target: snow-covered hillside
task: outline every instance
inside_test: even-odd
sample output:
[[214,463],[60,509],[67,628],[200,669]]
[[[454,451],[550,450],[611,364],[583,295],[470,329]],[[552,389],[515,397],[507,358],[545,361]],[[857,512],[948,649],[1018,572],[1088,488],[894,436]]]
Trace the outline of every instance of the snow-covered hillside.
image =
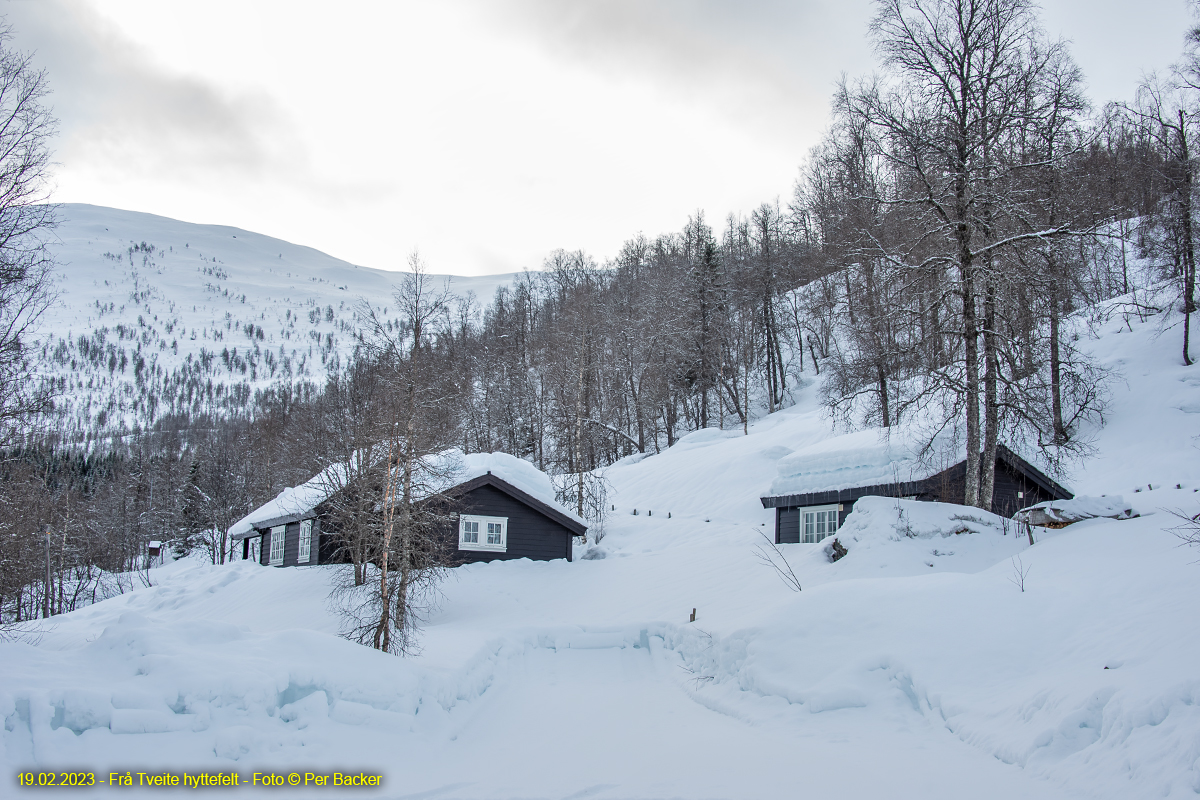
[[[42,362],[58,381],[59,407],[80,426],[150,420],[165,413],[219,408],[232,391],[235,402],[244,402],[247,392],[276,381],[323,380],[329,359],[348,355],[356,325],[353,311],[362,298],[386,310],[398,273],[350,264],[310,248],[231,227],[193,224],[148,214],[80,204],[62,205],[54,252],[60,301],[47,315],[42,326]],[[473,291],[483,303],[490,299],[497,286],[512,281],[513,274],[469,278],[441,276],[460,297]],[[406,253],[397,253],[396,268],[402,267]]]
[[[326,607],[332,567],[273,569],[242,562],[216,567],[187,559],[152,572],[155,585],[40,624],[25,642],[0,643],[0,765],[9,774],[20,768],[169,770],[364,772],[385,776],[379,796],[490,797],[1184,798],[1200,794],[1200,568],[1198,551],[1180,546],[1171,512],[1200,513],[1195,369],[1178,366],[1173,344],[1158,339],[1161,319],[1114,319],[1091,346],[1107,365],[1125,369],[1095,459],[1062,478],[1078,493],[1122,495],[1141,516],[1123,521],[1096,519],[1040,534],[1035,545],[997,517],[959,507],[881,499],[861,501],[838,534],[850,552],[831,563],[822,544],[780,546],[804,589],[794,593],[759,556],[773,519],[759,502],[787,454],[834,435],[809,385],[797,405],[739,431],[695,432],[661,455],[629,458],[609,469],[615,507],[606,537],[575,563],[512,561],[454,569],[441,604],[426,624],[420,657],[392,658],[337,638],[338,620]],[[118,796],[123,792],[99,786],[91,796]]]

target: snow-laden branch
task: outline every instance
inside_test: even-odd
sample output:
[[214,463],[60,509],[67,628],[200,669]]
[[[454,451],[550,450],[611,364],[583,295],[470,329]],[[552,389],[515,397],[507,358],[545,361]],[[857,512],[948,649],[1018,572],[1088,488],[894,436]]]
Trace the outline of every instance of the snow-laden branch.
[[637,447],[639,452],[644,452],[642,445],[637,441],[624,432],[612,426],[597,420],[589,418],[583,418],[583,422],[596,425],[606,429],[622,437]]

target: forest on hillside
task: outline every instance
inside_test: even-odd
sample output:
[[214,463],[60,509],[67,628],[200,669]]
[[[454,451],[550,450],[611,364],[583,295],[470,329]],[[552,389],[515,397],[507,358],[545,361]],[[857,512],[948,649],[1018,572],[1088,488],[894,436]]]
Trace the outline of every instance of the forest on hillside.
[[[716,222],[697,210],[679,232],[632,236],[608,259],[564,248],[489,299],[457,298],[432,282],[416,253],[398,280],[389,317],[363,303],[344,330],[358,348],[323,381],[288,380],[225,404],[219,413],[186,403],[120,436],[80,443],[55,425],[52,390],[15,377],[38,352],[27,347],[8,356],[6,436],[0,471],[0,624],[63,612],[138,583],[149,540],[167,542],[178,554],[203,550],[216,564],[231,557],[228,528],[251,509],[325,468],[390,441],[393,452],[361,486],[384,486],[395,466],[420,471],[425,458],[449,448],[516,454],[556,477],[562,503],[595,520],[604,512],[602,468],[630,455],[659,453],[689,432],[710,427],[737,428],[792,404],[798,391],[816,384],[835,422],[846,427],[913,425],[930,434],[951,431],[968,458],[967,502],[990,507],[995,450],[1001,442],[1037,454],[1052,467],[1087,454],[1087,432],[1103,421],[1108,376],[1076,346],[1081,312],[1115,298],[1128,313],[1156,314],[1167,297],[1180,322],[1160,340],[1189,365],[1195,357],[1188,344],[1195,303],[1195,139],[1200,121],[1200,29],[1179,32],[1185,48],[1171,74],[1148,77],[1128,103],[1091,108],[1067,44],[1044,35],[1035,5],[1025,0],[880,0],[870,32],[881,64],[876,76],[844,79],[833,94],[828,132],[801,168],[792,196]],[[402,565],[413,558],[381,534],[354,557],[364,571],[378,568],[381,546]]]

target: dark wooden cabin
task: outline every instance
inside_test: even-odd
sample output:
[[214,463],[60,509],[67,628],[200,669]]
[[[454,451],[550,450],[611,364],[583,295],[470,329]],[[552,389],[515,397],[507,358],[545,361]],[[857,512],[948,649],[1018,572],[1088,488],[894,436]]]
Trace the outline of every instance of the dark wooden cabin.
[[[454,505],[453,522],[445,532],[447,549],[457,563],[528,558],[534,560],[572,559],[573,537],[586,535],[587,527],[571,514],[530,494],[489,472],[452,487],[443,493]],[[270,566],[297,566],[344,563],[346,559],[322,502],[286,515],[271,517],[251,523],[249,529],[233,533],[233,539],[242,541],[242,557]]]
[[[857,499],[864,496],[879,496],[962,504],[965,498],[965,460],[924,479],[872,486],[849,486],[830,491],[761,497],[763,507],[776,509],[775,540],[776,544],[816,542],[833,535],[851,512]],[[1010,516],[1020,509],[1048,500],[1073,498],[1069,491],[1003,445],[998,445],[997,450],[992,512],[1002,516]]]

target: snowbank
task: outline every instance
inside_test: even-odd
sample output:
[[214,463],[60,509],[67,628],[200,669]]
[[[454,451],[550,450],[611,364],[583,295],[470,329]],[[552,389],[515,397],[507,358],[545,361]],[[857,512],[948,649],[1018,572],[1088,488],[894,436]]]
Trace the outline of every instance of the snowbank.
[[[944,572],[973,574],[987,570],[1024,552],[1028,545],[1016,523],[980,509],[951,504],[868,496],[859,499],[837,533],[815,549],[810,545],[797,545],[793,547],[812,552],[810,559],[820,556],[814,565],[815,578],[823,582],[884,575],[891,577],[931,575]],[[821,564],[832,560],[833,540],[838,540],[848,553],[834,564]]]
[[954,504],[868,496],[858,499],[836,536],[852,542],[864,542],[871,539],[889,540],[946,538],[967,534],[985,534],[1006,535],[1013,525],[1004,518],[981,509]]
[[1132,504],[1126,503],[1120,495],[1108,497],[1077,497],[1073,499],[1046,501],[1018,511],[1013,517],[1019,521],[1039,526],[1068,524],[1086,519],[1101,517],[1116,519],[1127,519],[1136,515]]

